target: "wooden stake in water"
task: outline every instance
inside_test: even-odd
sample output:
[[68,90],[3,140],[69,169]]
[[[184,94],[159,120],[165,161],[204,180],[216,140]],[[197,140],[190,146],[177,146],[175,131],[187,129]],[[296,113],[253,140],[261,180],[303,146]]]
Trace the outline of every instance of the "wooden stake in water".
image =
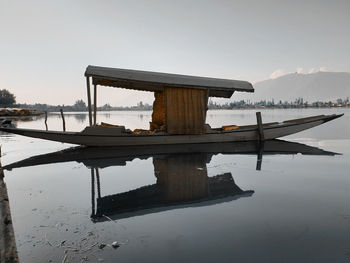
[[264,141],[264,134],[262,122],[261,112],[256,112],[257,123],[258,127],[259,139],[260,141]]
[[63,131],[66,131],[65,123],[65,119],[64,116],[63,111],[61,108],[60,110],[63,123]]
[[48,130],[47,121],[47,111],[45,111],[45,122],[46,132]]

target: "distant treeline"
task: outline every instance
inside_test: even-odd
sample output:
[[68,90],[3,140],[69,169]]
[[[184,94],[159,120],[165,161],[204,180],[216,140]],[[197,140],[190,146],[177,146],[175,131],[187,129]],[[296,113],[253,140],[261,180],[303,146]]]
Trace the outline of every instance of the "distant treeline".
[[[32,104],[15,104],[11,105],[11,107],[18,108],[23,108],[36,110],[38,111],[57,112],[61,109],[64,111],[75,112],[79,112],[88,111],[88,108],[86,104],[83,100],[78,100],[72,105],[58,105],[38,104],[40,103]],[[145,104],[141,101],[135,106],[124,106],[114,107],[109,104],[106,104],[102,106],[98,107],[97,106],[98,111],[119,111],[123,110],[125,111],[132,110],[136,111],[136,110],[140,111],[147,110],[152,110],[152,106],[146,103]],[[92,110],[94,106],[92,104]]]
[[232,102],[223,104],[218,104],[210,100],[208,104],[208,109],[232,109],[255,108],[318,108],[341,107],[350,107],[349,96],[345,99],[340,98],[335,101],[330,101],[326,102],[322,101],[318,101],[310,103],[306,101],[305,102],[303,98],[299,98],[294,101],[280,101],[275,102],[273,98],[271,101],[263,100],[256,102],[250,102],[249,100],[245,101],[246,100],[236,101]]
[[[299,98],[294,101],[280,101],[282,100],[276,102],[272,99],[271,101],[264,100],[257,102],[250,102],[249,100],[245,100],[230,102],[223,104],[219,104],[210,100],[208,104],[208,109],[223,109],[266,108],[316,108],[339,107],[350,107],[349,98],[343,99],[338,99],[335,101],[327,101],[329,102],[318,101],[310,103],[306,101],[305,102],[303,98]],[[62,109],[65,111],[75,112],[79,112],[88,111],[88,108],[86,104],[83,100],[77,100],[74,105],[59,105],[37,104],[15,104],[10,107],[33,109],[39,111],[56,112]],[[152,110],[152,105],[150,105],[141,101],[135,106],[121,106],[117,107],[106,104],[102,106],[97,107],[98,111],[143,111]]]

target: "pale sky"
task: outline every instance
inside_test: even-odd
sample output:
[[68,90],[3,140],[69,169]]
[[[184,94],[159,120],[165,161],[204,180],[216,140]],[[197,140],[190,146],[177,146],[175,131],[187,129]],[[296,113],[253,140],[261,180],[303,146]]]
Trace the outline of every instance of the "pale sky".
[[[87,65],[135,69],[213,77],[247,80],[253,82],[276,77],[291,72],[311,73],[319,70],[340,71],[350,72],[350,0],[312,0],[240,1],[200,0],[168,1],[164,0],[124,1],[90,0],[74,1],[34,1],[0,0],[0,89],[6,88],[16,95],[18,102],[23,103],[73,104],[76,100],[81,98],[86,101],[86,92],[84,72]],[[134,105],[139,101],[152,103],[154,94],[102,87],[99,91],[98,104],[125,105]]]

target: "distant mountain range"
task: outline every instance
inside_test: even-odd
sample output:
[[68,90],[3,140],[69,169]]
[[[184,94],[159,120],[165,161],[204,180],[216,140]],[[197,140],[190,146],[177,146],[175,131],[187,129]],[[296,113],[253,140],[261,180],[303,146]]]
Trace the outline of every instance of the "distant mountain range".
[[274,99],[275,103],[280,100],[285,101],[293,101],[300,97],[309,102],[320,101],[334,101],[339,98],[345,99],[345,98],[350,97],[350,73],[344,72],[315,72],[317,73],[305,74],[295,73],[284,75],[275,79],[271,79],[259,82],[254,85],[255,90],[254,94],[249,94],[237,93],[231,98],[234,100],[244,99],[254,102]]

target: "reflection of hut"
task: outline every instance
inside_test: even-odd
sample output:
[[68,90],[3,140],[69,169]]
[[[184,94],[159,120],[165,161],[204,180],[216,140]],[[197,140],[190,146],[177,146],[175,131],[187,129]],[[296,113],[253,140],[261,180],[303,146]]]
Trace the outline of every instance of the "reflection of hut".
[[207,154],[194,154],[192,155],[175,155],[164,158],[157,158],[153,160],[155,175],[157,178],[157,185],[162,186],[164,200],[168,202],[183,201],[188,201],[208,196],[208,181],[206,164],[207,158]]
[[92,217],[99,217],[103,215],[117,216],[127,212],[148,213],[146,209],[156,208],[164,210],[170,209],[174,205],[186,205],[200,203],[207,201],[221,202],[222,198],[246,195],[250,196],[254,191],[244,191],[237,186],[232,177],[231,173],[227,173],[211,177],[207,177],[207,170],[206,166],[207,160],[211,156],[204,153],[197,153],[195,154],[157,156],[153,161],[156,176],[157,180],[156,184],[146,186],[123,193],[101,197],[99,187],[100,183],[98,178],[98,188],[97,209],[95,213],[94,208],[94,204]]

